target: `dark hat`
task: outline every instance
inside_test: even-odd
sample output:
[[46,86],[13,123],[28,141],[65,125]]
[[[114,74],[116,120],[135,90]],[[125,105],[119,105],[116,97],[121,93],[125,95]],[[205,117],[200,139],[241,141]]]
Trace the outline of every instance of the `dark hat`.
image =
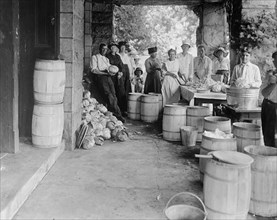
[[276,51],[272,54],[272,58],[275,58],[277,55],[277,51]]
[[118,47],[118,45],[113,41],[111,41],[108,47],[109,47],[110,50],[112,46],[114,46]]
[[252,48],[250,47],[244,47],[242,48],[241,48],[240,52],[242,53],[246,53],[251,54],[252,52]]
[[142,74],[143,74],[143,70],[139,67],[137,67],[134,72],[135,74],[140,71],[141,73]]
[[223,47],[219,47],[214,51],[213,55],[216,57],[218,57],[217,54],[218,51],[222,51],[223,52],[223,56],[225,57],[229,54],[228,53]]
[[119,49],[121,46],[126,46],[127,42],[125,41],[120,41],[118,44]]
[[150,47],[152,48],[148,48],[148,53],[151,54],[155,52],[157,52],[157,47]]

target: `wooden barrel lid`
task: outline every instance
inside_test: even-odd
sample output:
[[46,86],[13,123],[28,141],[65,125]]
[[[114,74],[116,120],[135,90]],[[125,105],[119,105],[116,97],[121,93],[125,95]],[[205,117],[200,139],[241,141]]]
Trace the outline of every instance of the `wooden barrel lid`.
[[231,164],[244,165],[249,165],[254,162],[253,158],[243,153],[238,152],[234,151],[213,151],[212,153],[213,157],[223,162]]

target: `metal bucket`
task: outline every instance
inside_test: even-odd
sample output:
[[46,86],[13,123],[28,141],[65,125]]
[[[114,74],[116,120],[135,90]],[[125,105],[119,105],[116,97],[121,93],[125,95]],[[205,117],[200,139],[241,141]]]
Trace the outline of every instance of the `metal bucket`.
[[240,109],[245,109],[249,110],[250,109],[254,109],[258,107],[259,88],[254,88],[246,89],[242,88],[230,87],[231,88],[227,88],[227,104],[232,106],[237,107]]
[[[164,212],[168,220],[183,220],[187,219],[192,220],[206,220],[207,213],[206,210],[205,206],[201,199],[199,197],[192,193],[186,192],[181,192],[172,196],[166,205]],[[200,202],[203,210],[197,207],[191,205],[185,204],[170,205],[171,202],[175,199],[181,195],[185,196],[184,195],[193,197],[195,199],[199,202]]]

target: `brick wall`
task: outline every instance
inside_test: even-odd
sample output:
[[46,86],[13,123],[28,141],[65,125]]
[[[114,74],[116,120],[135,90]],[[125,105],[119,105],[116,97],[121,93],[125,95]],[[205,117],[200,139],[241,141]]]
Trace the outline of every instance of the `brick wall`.
[[85,13],[84,22],[85,45],[85,49],[84,62],[84,66],[85,72],[87,72],[89,68],[92,46],[91,26],[92,24],[92,3],[87,1],[85,3]]
[[66,64],[66,82],[64,104],[65,119],[64,130],[64,137],[66,141],[66,150],[73,150],[75,143],[75,132],[79,125],[81,121],[81,105],[83,88],[82,85],[82,80],[84,64],[84,0],[60,0],[60,52],[64,57]]

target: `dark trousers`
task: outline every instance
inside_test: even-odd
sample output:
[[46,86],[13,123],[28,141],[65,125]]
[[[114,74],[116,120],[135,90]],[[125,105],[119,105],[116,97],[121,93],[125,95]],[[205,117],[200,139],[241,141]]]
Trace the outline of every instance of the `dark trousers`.
[[117,116],[121,116],[121,112],[118,106],[116,94],[114,84],[112,80],[111,76],[103,75],[97,75],[97,83],[100,90],[100,91],[105,98],[108,106],[108,110],[114,113],[116,117]]
[[277,122],[276,113],[277,104],[274,103],[266,99],[264,99],[262,104],[261,115],[262,127],[264,138],[264,142],[266,146],[276,147],[275,144],[275,127]]

